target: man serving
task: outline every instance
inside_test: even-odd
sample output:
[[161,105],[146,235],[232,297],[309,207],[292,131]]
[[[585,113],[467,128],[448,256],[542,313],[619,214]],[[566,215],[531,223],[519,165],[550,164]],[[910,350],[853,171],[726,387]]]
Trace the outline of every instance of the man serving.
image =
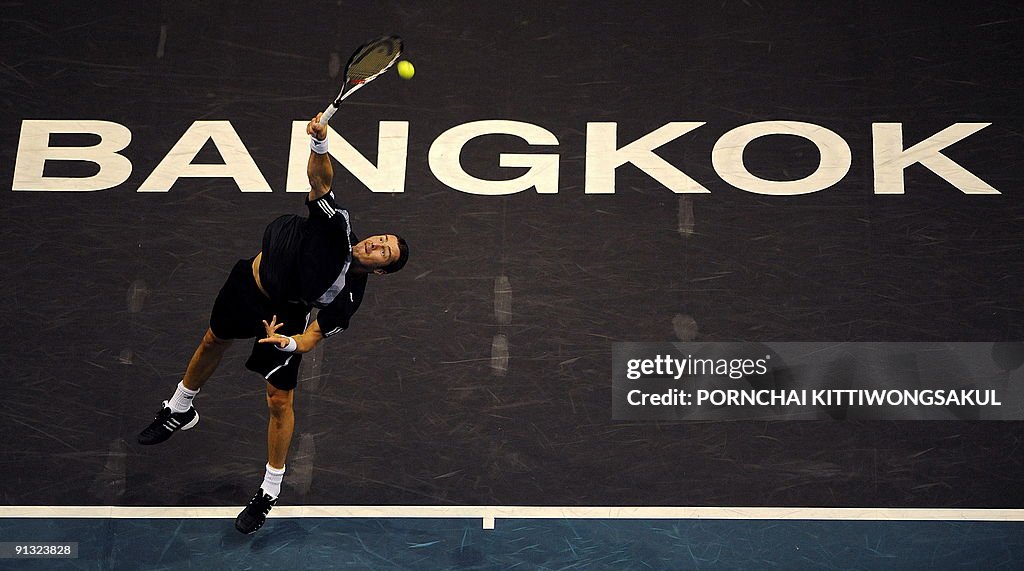
[[[187,430],[198,424],[199,416],[191,401],[220,364],[221,357],[234,339],[257,338],[245,367],[265,377],[270,419],[268,427],[268,459],[263,483],[236,519],[235,526],[241,533],[255,533],[265,522],[268,512],[277,503],[285,470],[285,462],[294,427],[293,400],[302,354],[312,350],[319,342],[345,330],[361,302],[368,274],[382,275],[399,271],[408,260],[409,250],[405,240],[393,234],[377,235],[359,241],[352,230],[348,211],[337,205],[332,191],[333,169],[328,152],[326,124],[319,124],[320,113],[307,124],[311,150],[306,170],[311,188],[306,199],[309,218],[292,215],[280,216],[265,228],[261,250],[254,258],[238,260],[215,300],[209,326],[174,393],[148,427],[139,434],[138,441],[144,445],[160,444],[179,430]],[[319,308],[316,320],[309,322],[311,308]]]

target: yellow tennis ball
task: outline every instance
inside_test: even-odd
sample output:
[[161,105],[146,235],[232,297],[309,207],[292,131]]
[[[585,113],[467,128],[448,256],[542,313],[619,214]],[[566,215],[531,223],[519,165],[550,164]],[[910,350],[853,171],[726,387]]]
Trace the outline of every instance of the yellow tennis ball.
[[402,61],[398,62],[397,67],[397,71],[399,76],[404,79],[411,79],[415,73],[415,69],[412,63],[408,61]]

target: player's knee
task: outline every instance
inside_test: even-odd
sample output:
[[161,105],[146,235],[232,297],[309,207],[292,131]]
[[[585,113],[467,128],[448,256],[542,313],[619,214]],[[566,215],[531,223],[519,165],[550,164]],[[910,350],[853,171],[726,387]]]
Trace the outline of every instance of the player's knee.
[[219,338],[208,328],[203,338],[202,343],[205,349],[225,349],[232,341]]
[[267,391],[267,403],[270,410],[271,414],[275,416],[284,414],[292,410],[292,391],[287,391],[275,389]]

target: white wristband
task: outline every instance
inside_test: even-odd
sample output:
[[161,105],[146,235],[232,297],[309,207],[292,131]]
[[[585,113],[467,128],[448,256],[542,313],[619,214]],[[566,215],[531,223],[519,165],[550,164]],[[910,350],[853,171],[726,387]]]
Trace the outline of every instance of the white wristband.
[[287,347],[281,347],[275,344],[274,347],[280,351],[285,352],[295,352],[297,348],[297,341],[291,336],[287,337],[289,341]]
[[320,140],[316,139],[315,137],[311,136],[310,141],[310,147],[313,152],[322,155],[328,153],[328,139]]

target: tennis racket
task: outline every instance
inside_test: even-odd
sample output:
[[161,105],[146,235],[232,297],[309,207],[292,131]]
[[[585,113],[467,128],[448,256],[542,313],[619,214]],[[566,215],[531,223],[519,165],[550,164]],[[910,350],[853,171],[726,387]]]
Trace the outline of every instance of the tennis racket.
[[337,97],[325,110],[319,122],[322,125],[326,124],[337,110],[344,99],[389,69],[399,58],[403,49],[402,39],[398,36],[385,36],[371,41],[358,48],[348,61],[345,67],[345,82]]

